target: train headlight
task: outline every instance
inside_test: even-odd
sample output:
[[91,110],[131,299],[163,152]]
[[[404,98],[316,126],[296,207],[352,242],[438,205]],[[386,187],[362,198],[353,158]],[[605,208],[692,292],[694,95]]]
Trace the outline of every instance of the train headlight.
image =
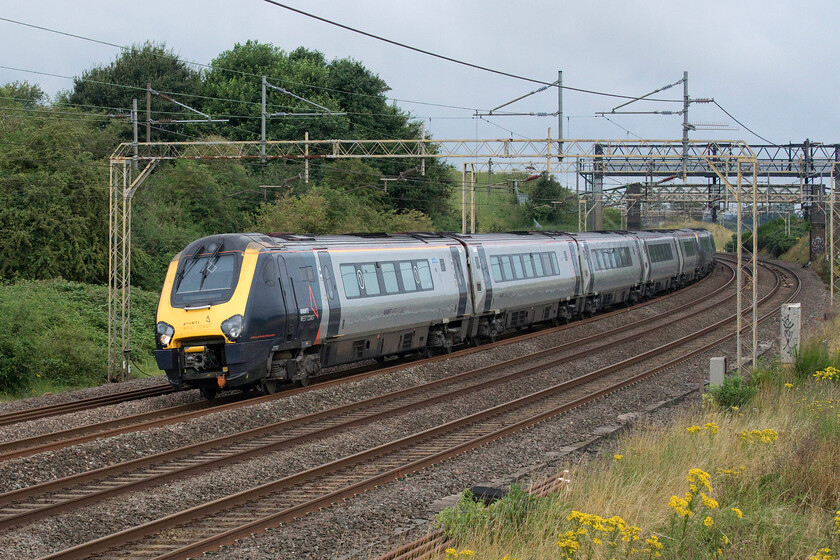
[[238,313],[221,323],[221,330],[229,340],[234,341],[238,339],[241,336],[244,324],[244,317]]
[[156,326],[156,330],[157,336],[159,343],[163,346],[167,346],[171,341],[174,334],[174,327],[164,322],[158,322]]

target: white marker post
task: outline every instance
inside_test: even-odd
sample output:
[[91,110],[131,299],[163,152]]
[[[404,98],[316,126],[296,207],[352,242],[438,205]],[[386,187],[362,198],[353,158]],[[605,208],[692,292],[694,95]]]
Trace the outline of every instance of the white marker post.
[[780,358],[782,363],[793,363],[800,344],[801,308],[800,303],[782,305],[781,316]]

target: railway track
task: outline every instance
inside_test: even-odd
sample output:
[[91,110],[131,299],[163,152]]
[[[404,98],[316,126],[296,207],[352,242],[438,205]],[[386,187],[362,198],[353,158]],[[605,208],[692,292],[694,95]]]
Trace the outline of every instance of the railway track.
[[[716,332],[731,324],[735,317],[728,317],[691,334],[623,361],[486,410],[455,420],[434,428],[229,496],[51,555],[46,559],[87,558],[94,554],[99,558],[183,558],[227,544],[270,526],[290,521],[302,515],[480,446],[632,385],[707,351],[733,337],[731,330],[721,335]],[[655,363],[651,360],[678,349],[679,356]],[[778,277],[774,289],[761,300],[767,303],[784,283]],[[762,317],[767,318],[776,313],[776,303],[773,309]],[[795,297],[796,290],[789,289],[788,299]],[[620,378],[610,376],[618,371],[625,372]]]
[[[470,423],[474,421],[478,423],[474,424],[481,427],[473,429],[478,431],[473,433],[473,435],[479,433],[485,433],[496,434],[496,436],[501,437],[501,436],[492,430],[493,426],[506,425],[515,425],[521,428],[524,427],[523,422],[528,423],[528,417],[532,419],[540,414],[546,414],[553,415],[558,414],[564,410],[561,405],[560,406],[555,398],[553,401],[549,394],[544,391],[518,400],[501,406],[492,410],[509,415],[505,417],[493,419],[491,416],[483,420],[483,415],[489,414],[489,410],[477,415],[473,415],[462,421],[451,423],[436,429],[425,432],[423,433],[427,436],[433,433],[440,434],[444,433],[440,431],[447,426],[457,432],[457,431],[461,430],[460,426],[465,426],[464,422]],[[377,477],[384,476],[390,476],[388,473],[394,474],[396,472],[405,474],[406,470],[405,469],[413,470],[417,468],[422,468],[422,465],[426,464],[419,459],[415,459],[414,455],[407,451],[398,453],[394,450],[399,450],[401,446],[393,447],[399,441],[394,444],[389,444],[365,453],[382,452],[382,453],[394,451],[395,454],[391,455],[391,459],[385,462],[383,466],[377,467]],[[462,433],[461,435],[453,435],[451,434],[445,437],[441,436],[443,439],[435,440],[437,443],[427,445],[422,448],[427,450],[429,455],[436,457],[432,460],[440,460],[440,452],[445,454],[452,453],[457,454],[466,450],[467,448],[460,445],[455,445],[452,441],[460,441],[465,439],[469,441],[478,442],[490,441],[483,438],[486,436],[483,436],[467,437],[467,435]],[[333,474],[332,476],[338,476],[339,480],[346,482],[347,475],[345,467],[354,472],[368,472],[367,468],[363,469],[360,467],[361,463],[352,463],[353,466],[343,464],[344,460],[329,464],[337,469],[333,472],[340,473],[337,475]],[[625,368],[631,365],[632,361],[626,361],[611,367],[600,370],[578,379],[588,379],[590,382],[615,370]],[[552,388],[557,398],[578,384],[583,382],[578,380],[570,380]],[[354,483],[340,490],[335,490],[340,494],[328,493],[327,499],[331,500],[340,495],[344,495],[348,492],[354,493],[360,490],[366,483],[358,482],[363,486],[358,486]],[[390,395],[392,406],[391,411],[384,410],[379,412],[382,414],[393,414],[395,408],[399,411],[405,411],[406,406],[404,401],[393,400],[394,396]],[[288,502],[282,508],[288,515],[300,515],[300,508],[292,502]],[[66,558],[85,557],[94,551],[88,548],[85,552],[78,552],[82,556],[76,555],[67,550],[68,555],[53,556],[56,557]],[[292,495],[299,491],[302,495],[308,495],[307,491],[302,487],[294,492],[289,491],[291,487],[283,487],[282,495]],[[247,510],[247,508],[242,515],[253,520],[255,515],[259,515],[259,510]],[[326,472],[321,467],[312,470],[312,475],[321,476],[326,476]],[[726,320],[715,324],[708,328],[712,330],[721,326],[721,323],[725,323],[732,320],[732,317]],[[462,391],[476,390],[475,387],[478,386],[474,384],[465,386],[460,389]],[[271,502],[268,508],[273,509],[284,505],[277,502]],[[234,499],[234,503],[238,499],[245,499],[246,501],[252,499],[253,495],[249,494],[247,495],[252,497],[244,498],[247,493]],[[353,419],[351,418],[348,425],[352,425],[361,421],[371,421],[369,420],[360,420],[359,418]],[[289,480],[299,480],[304,473],[287,477]],[[156,555],[148,556],[143,553],[140,557],[154,557],[167,558],[171,556],[166,555],[160,556]],[[164,545],[157,543],[152,548],[159,552]],[[120,555],[124,555],[127,551],[123,550],[117,553],[117,557],[124,557]],[[520,412],[514,413],[514,409],[518,409],[530,411],[526,413]],[[521,377],[522,372],[520,371],[510,375]],[[218,519],[217,521],[210,524],[219,529]],[[402,442],[410,447],[415,447],[415,443],[410,443]],[[225,502],[224,507],[231,507],[231,502]],[[164,522],[165,523],[174,522],[174,519],[167,518],[168,521]],[[559,360],[568,360],[571,356],[566,356]],[[431,401],[437,397],[430,397],[424,400]],[[150,526],[143,526],[146,527],[144,531],[152,530]],[[473,372],[467,372],[475,375],[482,375],[484,374]],[[355,414],[350,412],[350,408],[345,407],[350,415]],[[536,409],[544,411],[536,415]],[[779,281],[773,291],[778,290]],[[601,333],[596,337],[603,337],[605,333]],[[428,388],[424,387],[424,390],[428,396]],[[526,401],[535,400],[534,403],[530,404]],[[188,554],[186,551],[182,551],[178,554]],[[673,347],[674,343],[669,343],[667,346]],[[552,367],[549,365],[543,364],[542,367]],[[630,334],[625,336],[628,338],[635,335]],[[681,360],[688,359],[685,356],[679,359]],[[380,399],[381,403],[389,399]],[[689,337],[685,338],[692,338],[696,336],[696,334]],[[464,374],[464,379],[470,376]],[[537,401],[542,402],[542,404],[537,405]],[[416,445],[422,447],[418,441]],[[568,400],[567,396],[561,398]],[[585,401],[580,401],[580,403],[573,406],[576,406]],[[765,300],[771,296],[765,296]],[[661,347],[657,350],[661,351],[663,347]],[[511,410],[504,412],[506,408]],[[263,522],[271,524],[269,522],[264,520]],[[332,474],[333,471],[326,469]],[[255,450],[250,453],[257,453]],[[319,482],[320,487],[323,481]],[[83,500],[88,500],[88,498],[83,498]],[[211,547],[216,545],[206,545]],[[481,443],[477,443],[476,445],[481,445]],[[210,511],[205,509],[201,511]],[[182,521],[186,518],[180,518]],[[556,350],[552,350],[552,352],[556,352]],[[537,368],[541,366],[533,366]],[[445,382],[449,380],[441,380]],[[397,406],[393,406],[395,402]],[[249,451],[245,451],[245,453],[249,453]],[[240,459],[233,459],[236,460],[241,460],[241,456]],[[287,483],[290,481],[285,479]],[[197,545],[201,547],[205,545]],[[490,381],[485,382],[490,384]],[[380,478],[375,479],[380,481]],[[684,339],[682,342],[686,342]],[[614,386],[612,390],[615,390]],[[305,435],[300,437],[306,437]],[[451,454],[446,456],[452,456]],[[440,384],[442,387],[443,383]]]
[[[591,355],[617,345],[635,342],[641,331],[648,333],[668,328],[674,318],[689,319],[720,303],[707,297],[704,303],[684,316],[678,314],[695,306],[692,302],[618,328],[584,337],[522,357],[464,372],[420,386],[393,392],[340,407],[288,420],[123,463],[36,485],[0,495],[0,529],[31,521],[120,494],[177,479],[196,473],[303,443],[363,424],[372,422],[506,383],[516,382],[526,377]],[[714,292],[721,294],[734,280],[734,271],[729,281]]]
[[0,426],[2,426],[54,416],[124,402],[171,393],[172,389],[167,383],[159,386],[154,386],[95,397],[86,398],[68,402],[0,414]]
[[[87,425],[11,441],[0,443],[0,461],[56,450],[106,437],[111,437],[134,431],[151,429],[181,422],[215,412],[229,410],[284,398],[318,388],[328,387],[377,375],[386,375],[407,367],[480,352],[503,345],[521,342],[532,338],[583,326],[607,317],[625,313],[628,309],[617,309],[592,318],[557,327],[540,329],[526,334],[515,333],[493,343],[474,348],[466,348],[446,355],[406,362],[400,361],[397,365],[373,368],[366,366],[323,376],[311,387],[290,389],[274,395],[247,398],[237,393],[219,398],[212,404],[202,401],[174,406]],[[633,307],[637,309],[697,290],[710,280],[711,275],[682,290],[664,295]],[[79,407],[65,412],[73,412],[96,406],[94,398],[86,408],[81,400]],[[725,289],[725,285],[702,297],[711,297]],[[42,417],[36,413],[30,419]],[[129,395],[125,394],[125,400],[130,400]],[[130,391],[133,396],[137,391]]]

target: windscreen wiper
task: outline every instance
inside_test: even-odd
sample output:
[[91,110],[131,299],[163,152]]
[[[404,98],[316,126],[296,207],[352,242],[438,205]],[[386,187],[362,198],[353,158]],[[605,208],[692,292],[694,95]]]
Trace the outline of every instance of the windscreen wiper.
[[201,291],[204,282],[206,278],[212,271],[209,267],[213,266],[215,271],[215,263],[218,261],[219,257],[218,255],[223,247],[223,242],[220,242],[218,245],[208,258],[207,262],[200,272],[202,277],[199,286],[198,290]]
[[199,256],[204,249],[204,244],[191,256],[190,262],[185,265],[182,270],[178,273],[177,278],[178,285],[186,275],[193,267],[197,261]]

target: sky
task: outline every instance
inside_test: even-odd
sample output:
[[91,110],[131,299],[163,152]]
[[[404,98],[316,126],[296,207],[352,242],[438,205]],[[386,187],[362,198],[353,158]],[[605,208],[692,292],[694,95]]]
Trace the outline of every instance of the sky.
[[[840,17],[840,2],[829,0],[777,1],[583,0],[479,0],[410,2],[401,0],[308,1],[284,0],[289,6],[380,36],[466,62],[550,83],[562,69],[564,86],[637,97],[680,80],[687,70],[691,98],[712,98],[750,130],[735,122],[713,104],[691,104],[690,123],[725,129],[693,131],[691,139],[743,140],[750,144],[765,144],[753,132],[774,143],[803,142],[806,138],[825,143],[840,143],[840,117],[834,107],[840,80],[834,61],[840,59],[840,43],[835,36]],[[3,1],[0,17],[121,45],[163,42],[183,59],[207,64],[220,53],[250,39],[271,43],[289,52],[300,46],[323,52],[328,59],[353,57],[391,86],[388,96],[415,118],[422,119],[435,139],[545,138],[558,136],[558,117],[475,117],[476,111],[484,112],[537,89],[541,85],[455,64],[366,37],[258,0],[146,0],[142,3],[119,0],[44,0],[25,2]],[[0,84],[24,80],[39,84],[49,95],[72,87],[72,80],[46,76],[32,72],[78,76],[91,67],[110,64],[121,50],[0,20],[0,66],[24,69],[27,73],[0,67]],[[595,115],[610,110],[626,100],[565,90],[563,94],[564,137],[576,139],[680,139],[682,132],[682,115]],[[558,106],[557,89],[551,88],[504,108],[509,111],[554,113]],[[681,102],[637,102],[624,109],[637,111],[682,110],[682,83],[653,96]]]

